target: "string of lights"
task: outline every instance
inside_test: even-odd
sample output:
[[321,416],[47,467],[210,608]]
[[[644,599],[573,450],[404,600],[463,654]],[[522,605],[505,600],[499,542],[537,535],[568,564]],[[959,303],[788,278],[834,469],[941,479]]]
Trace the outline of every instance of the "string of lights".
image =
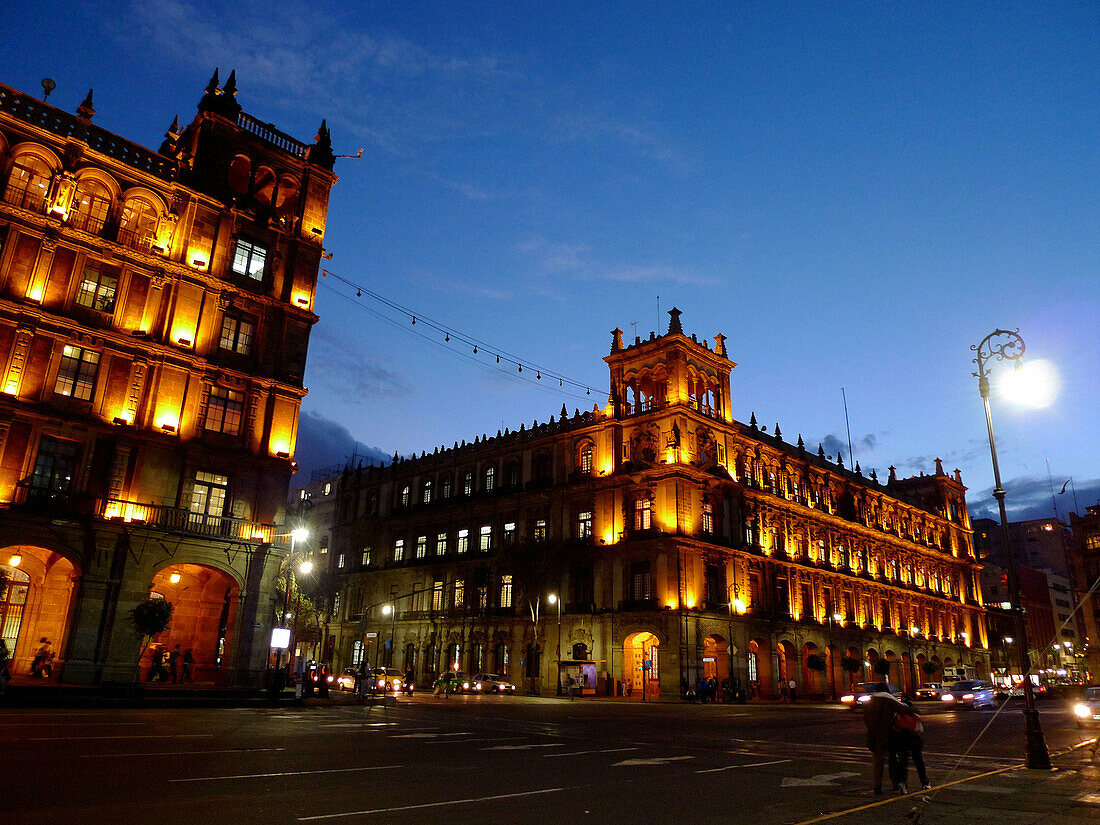
[[[501,348],[394,301],[330,270],[321,267],[322,281],[319,285],[354,306],[454,356],[471,362],[505,376],[560,395],[588,400],[591,396],[591,385],[571,378],[558,371]],[[397,318],[369,306],[361,300],[364,296],[398,314]],[[328,283],[329,278],[355,291],[353,295]],[[555,380],[559,386],[553,387]]]

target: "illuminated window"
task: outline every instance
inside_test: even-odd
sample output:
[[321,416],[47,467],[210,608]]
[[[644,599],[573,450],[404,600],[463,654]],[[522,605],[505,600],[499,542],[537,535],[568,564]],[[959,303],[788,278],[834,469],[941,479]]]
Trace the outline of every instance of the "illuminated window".
[[146,201],[135,198],[126,203],[123,210],[118,237],[119,243],[146,251],[152,250],[156,237],[156,231],[159,218],[158,212],[154,206]]
[[512,607],[512,575],[502,575],[501,578],[499,602],[499,606],[503,608],[508,608]]
[[455,580],[453,587],[453,607],[458,608],[462,608],[465,604],[465,582],[461,580]]
[[652,502],[647,498],[635,501],[635,508],[634,528],[637,530],[647,530],[651,528],[652,508]]
[[651,570],[649,562],[636,562],[630,565],[630,599],[635,602],[646,601],[653,597]]
[[484,479],[484,492],[492,492],[495,488],[495,468],[490,467],[486,469]]
[[219,345],[221,349],[240,354],[250,354],[254,333],[254,320],[248,316],[234,312],[227,312],[223,319]]
[[370,566],[372,561],[372,547],[364,547],[361,552],[361,566],[366,567]]
[[713,505],[709,502],[703,502],[702,509],[702,530],[706,533],[713,533]]
[[393,560],[397,562],[403,561],[405,545],[404,539],[397,539],[394,543]]
[[469,548],[469,530],[464,528],[458,531],[456,543],[456,549],[457,553],[462,554],[466,553]]
[[1100,550],[1100,532],[1085,536],[1085,548],[1089,550]]
[[442,556],[446,555],[448,548],[448,536],[446,532],[438,532],[436,540],[436,556]]
[[473,491],[473,471],[469,471],[464,475],[463,484],[463,495],[467,497],[471,496]]
[[322,495],[326,496],[330,495],[332,490],[332,486],[331,482],[325,482]]
[[427,555],[427,536],[422,535],[417,538],[415,553],[415,559],[424,559]]
[[432,589],[431,606],[431,611],[441,611],[444,606],[444,581],[434,581]]
[[89,178],[85,178],[78,183],[72,206],[69,213],[69,221],[72,228],[94,234],[98,234],[104,225],[110,211],[111,199],[110,191],[101,183]]
[[55,394],[67,396],[80,400],[90,400],[93,394],[100,356],[97,352],[70,345],[65,345],[54,389]]
[[421,491],[421,503],[426,505],[431,503],[432,497],[432,481],[429,479],[424,482]]
[[592,511],[581,511],[577,517],[577,537],[580,539],[587,539],[592,537]]
[[492,541],[492,527],[488,525],[480,527],[479,544],[479,550],[483,552],[487,552],[491,549]]
[[582,474],[591,474],[593,467],[593,449],[591,443],[587,442],[581,446],[579,458],[580,470]]
[[207,517],[220,517],[224,515],[228,489],[228,476],[202,471],[197,471],[193,485],[190,504],[191,522],[195,524],[206,522]]
[[40,211],[44,209],[46,195],[48,190],[51,172],[46,162],[34,155],[24,154],[15,160],[4,195],[6,201],[22,208]]
[[548,525],[546,519],[537,519],[534,526],[533,539],[536,543],[541,543],[546,541],[548,537]]
[[444,500],[450,499],[452,495],[452,482],[449,477],[443,480],[441,493]]
[[345,553],[340,553],[337,557],[337,568],[340,569],[344,568],[345,564]]
[[400,505],[403,507],[408,507],[410,500],[410,488],[407,484],[401,489],[400,500]]
[[101,312],[110,313],[114,311],[118,281],[117,277],[103,272],[96,266],[87,266],[84,271],[79,289],[75,299],[77,304]]
[[80,445],[74,442],[60,440],[45,435],[40,441],[31,480],[31,495],[36,498],[63,496],[69,493],[80,453]]
[[240,238],[236,244],[232,265],[232,271],[237,274],[247,276],[254,280],[263,281],[267,254],[267,250],[264,246]]
[[503,536],[503,541],[505,546],[511,546],[515,544],[516,530],[516,523],[512,522],[504,523]]
[[206,430],[232,435],[239,435],[244,408],[245,394],[215,385],[211,387],[204,425]]

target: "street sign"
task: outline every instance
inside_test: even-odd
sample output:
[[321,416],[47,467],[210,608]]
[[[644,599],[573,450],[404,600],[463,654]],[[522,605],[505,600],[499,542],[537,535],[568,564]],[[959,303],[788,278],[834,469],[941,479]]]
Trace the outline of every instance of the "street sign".
[[365,638],[372,639],[373,639],[377,638],[378,634],[377,632],[368,632],[364,634]]
[[290,628],[273,628],[272,631],[270,648],[284,650],[289,647],[290,639]]

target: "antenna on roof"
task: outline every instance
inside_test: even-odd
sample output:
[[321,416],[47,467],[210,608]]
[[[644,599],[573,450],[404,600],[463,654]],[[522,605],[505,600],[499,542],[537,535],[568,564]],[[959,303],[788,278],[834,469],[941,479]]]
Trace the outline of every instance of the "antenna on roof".
[[842,396],[845,416],[847,436],[849,451],[849,466],[854,467],[852,444],[846,399],[845,388],[842,387]]
[[56,84],[54,80],[50,78],[45,78],[40,82],[44,92],[43,101],[45,102],[49,96],[56,88]]

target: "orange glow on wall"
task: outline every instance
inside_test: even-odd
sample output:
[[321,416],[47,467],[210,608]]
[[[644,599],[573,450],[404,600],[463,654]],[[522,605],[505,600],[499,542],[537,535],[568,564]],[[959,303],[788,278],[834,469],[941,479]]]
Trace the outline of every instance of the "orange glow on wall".
[[603,539],[603,543],[608,545],[616,543],[616,537],[614,531],[608,531],[604,533]]
[[295,305],[308,309],[311,303],[311,297],[309,294],[302,292],[295,292],[292,299]]
[[181,324],[173,327],[171,335],[171,340],[182,346],[191,346],[195,339],[195,329]]
[[138,503],[118,501],[109,501],[104,511],[104,519],[116,519],[128,522],[146,522],[150,520],[150,507]]
[[204,250],[192,247],[188,249],[186,258],[187,264],[196,269],[204,270],[208,267],[209,261],[209,253]]
[[27,300],[37,303],[41,303],[43,299],[44,291],[43,285],[40,283],[35,283],[28,291],[26,295]]
[[685,606],[689,609],[694,609],[696,602],[693,594],[689,594],[685,597],[684,602]]
[[179,431],[180,417],[179,413],[173,410],[162,409],[157,411],[155,419],[155,426],[162,431],[175,433]]

